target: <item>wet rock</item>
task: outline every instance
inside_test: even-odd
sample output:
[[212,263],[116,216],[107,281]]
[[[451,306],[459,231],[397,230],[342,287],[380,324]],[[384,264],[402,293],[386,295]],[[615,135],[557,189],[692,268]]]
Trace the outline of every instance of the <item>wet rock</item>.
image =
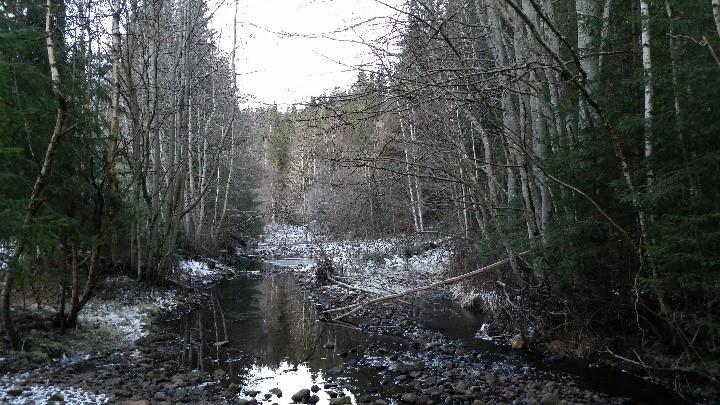
[[326,391],[327,395],[331,398],[336,398],[338,395],[339,394],[333,391]]
[[404,374],[402,374],[397,376],[396,375],[395,380],[398,382],[403,382],[407,380],[408,380],[408,376]]
[[352,400],[350,396],[342,396],[344,397],[339,397],[330,399],[329,404],[332,405],[350,405],[352,404]]
[[303,402],[309,398],[310,396],[310,390],[308,389],[302,389],[296,393],[291,397],[292,401],[297,402]]
[[276,387],[271,389],[268,392],[273,395],[275,395],[279,398],[283,396],[282,390]]
[[59,392],[52,394],[48,399],[48,401],[63,401],[64,403],[64,396],[60,393]]
[[217,378],[221,378],[225,376],[226,375],[226,371],[220,368],[213,370],[213,375]]
[[271,398],[273,395],[269,393],[265,393],[267,394],[264,394],[264,398],[267,400]]
[[432,403],[432,402],[431,398],[427,395],[422,395],[418,397],[416,402],[419,404],[428,404]]
[[307,401],[310,404],[316,404],[321,399],[316,395],[314,394],[310,396]]
[[312,385],[310,389],[313,393],[315,393],[319,391],[320,391],[320,387],[317,385]]
[[540,401],[540,405],[559,405],[560,403],[560,399],[557,393],[551,392],[553,393],[547,393],[543,395]]
[[511,348],[515,350],[520,350],[524,348],[525,344],[525,340],[522,334],[518,334],[514,336],[513,336],[510,341],[511,345]]
[[22,394],[23,390],[21,389],[11,389],[6,391],[6,394],[10,396],[18,396]]
[[416,403],[418,398],[416,394],[412,393],[406,393],[401,395],[401,401],[405,403],[412,404]]
[[509,390],[505,390],[503,394],[503,398],[509,401],[511,401],[516,397],[515,393]]
[[235,383],[230,383],[232,384],[229,384],[227,389],[232,392],[235,392],[239,390],[239,385]]
[[246,390],[245,393],[248,396],[253,398],[257,396],[259,393],[259,391],[251,390]]

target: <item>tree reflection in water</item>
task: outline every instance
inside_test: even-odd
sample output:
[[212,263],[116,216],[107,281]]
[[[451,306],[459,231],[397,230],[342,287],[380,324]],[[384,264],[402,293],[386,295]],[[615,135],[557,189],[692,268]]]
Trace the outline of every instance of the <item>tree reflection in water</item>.
[[[244,388],[251,388],[263,391],[277,386],[286,392],[287,401],[295,389],[309,388],[311,384],[324,382],[328,375],[327,371],[342,365],[343,357],[338,354],[367,343],[369,337],[352,329],[327,325],[316,321],[316,311],[309,298],[299,287],[294,276],[286,273],[265,277],[244,277],[222,282],[211,293],[209,308],[190,313],[176,325],[184,338],[184,349],[180,355],[179,361],[186,370],[200,370],[210,372],[221,369],[228,375],[224,383],[234,382]],[[372,370],[356,369],[343,374],[354,387],[364,388],[374,384],[377,375]],[[326,343],[331,343],[334,350],[325,348]],[[328,400],[320,392],[321,402]]]

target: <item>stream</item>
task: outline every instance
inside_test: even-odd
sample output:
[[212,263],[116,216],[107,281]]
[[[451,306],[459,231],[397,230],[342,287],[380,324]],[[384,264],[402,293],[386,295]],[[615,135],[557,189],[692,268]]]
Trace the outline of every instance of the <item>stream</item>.
[[[247,261],[237,278],[220,281],[211,291],[211,306],[191,313],[169,326],[183,337],[184,349],[179,355],[179,362],[188,370],[212,371],[226,386],[235,384],[242,399],[248,391],[258,391],[257,401],[263,401],[265,393],[274,388],[282,389],[282,396],[267,397],[269,403],[292,404],[291,395],[317,384],[319,404],[328,404],[336,394],[349,396],[354,404],[362,401],[361,394],[382,392],[384,396],[401,392],[386,380],[380,370],[386,370],[401,353],[414,352],[427,363],[434,360],[406,338],[384,335],[371,335],[346,326],[318,322],[316,310],[311,298],[300,286],[296,277],[290,272],[264,272],[275,266],[282,267],[302,263],[308,259],[295,258],[271,262]],[[474,337],[484,322],[482,316],[463,309],[453,302],[441,299],[415,300],[415,317],[423,328],[463,342],[465,348],[477,354],[479,368],[502,374],[518,373],[528,374],[538,370],[571,376],[581,388],[628,399],[628,403],[643,404],[673,404],[684,403],[673,392],[634,376],[615,370],[588,366],[578,361],[545,362],[542,358],[518,353],[490,341]]]

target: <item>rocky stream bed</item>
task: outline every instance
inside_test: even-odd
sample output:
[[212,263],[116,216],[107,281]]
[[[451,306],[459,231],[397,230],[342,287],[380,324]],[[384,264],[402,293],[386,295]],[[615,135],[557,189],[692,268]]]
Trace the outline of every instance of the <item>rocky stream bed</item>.
[[34,370],[3,375],[0,380],[0,403],[64,403],[193,404],[199,403],[270,404],[306,403],[313,404],[545,404],[676,404],[684,401],[670,391],[624,373],[534,357],[492,341],[483,328],[483,317],[464,310],[442,292],[433,292],[362,309],[343,322],[327,322],[331,317],[323,311],[367,299],[373,294],[332,284],[322,285],[316,281],[310,258],[277,262],[287,251],[274,251],[272,257],[233,258],[232,276],[226,271],[198,285],[197,294],[186,296],[175,308],[159,313],[137,341],[122,348],[54,361]]

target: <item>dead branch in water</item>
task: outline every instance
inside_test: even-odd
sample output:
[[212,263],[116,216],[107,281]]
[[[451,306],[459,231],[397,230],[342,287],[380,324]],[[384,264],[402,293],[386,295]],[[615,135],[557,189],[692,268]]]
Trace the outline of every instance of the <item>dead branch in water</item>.
[[[332,319],[335,321],[344,318],[356,312],[366,306],[397,299],[400,297],[418,292],[432,289],[441,286],[454,283],[484,272],[498,267],[509,262],[509,259],[505,259],[492,264],[470,272],[443,280],[424,286],[397,293],[384,296],[339,308],[330,309],[322,312],[325,313],[332,313],[334,312],[349,311]],[[526,255],[530,251],[525,251],[517,255],[520,256]]]

